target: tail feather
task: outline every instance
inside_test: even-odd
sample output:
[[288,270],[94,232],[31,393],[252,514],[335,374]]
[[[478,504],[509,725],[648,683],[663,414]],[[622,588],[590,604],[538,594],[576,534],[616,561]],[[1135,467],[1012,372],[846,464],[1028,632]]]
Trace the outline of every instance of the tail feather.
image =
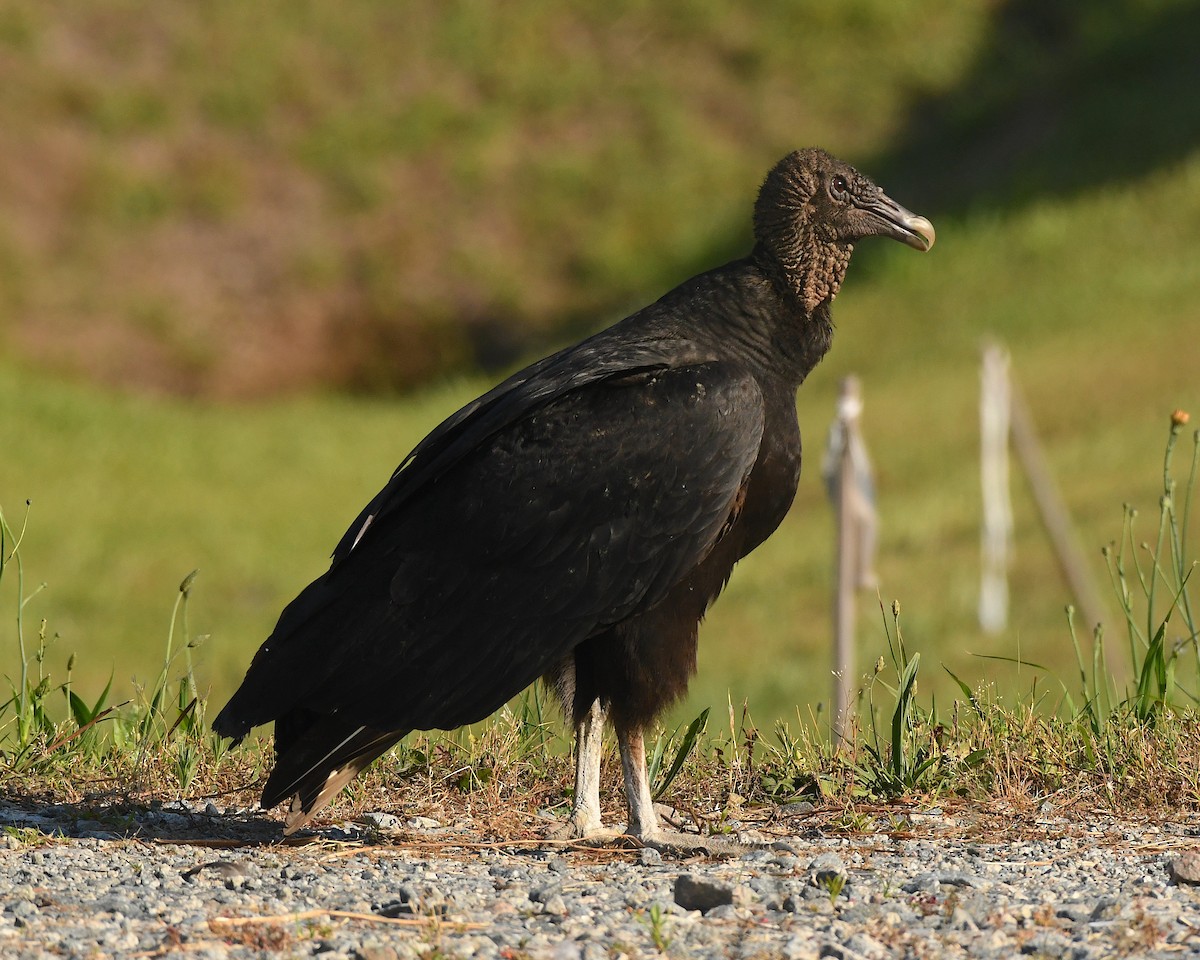
[[402,738],[408,730],[384,731],[350,723],[335,717],[292,717],[279,719],[276,727],[277,761],[264,787],[260,803],[263,808],[273,807],[290,796],[292,803],[285,822],[285,835],[291,834],[305,824],[360,772]]

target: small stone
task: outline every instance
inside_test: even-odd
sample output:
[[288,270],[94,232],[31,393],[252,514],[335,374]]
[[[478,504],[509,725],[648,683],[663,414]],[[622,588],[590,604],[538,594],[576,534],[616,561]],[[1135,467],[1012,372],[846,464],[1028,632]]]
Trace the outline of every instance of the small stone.
[[674,890],[675,903],[688,910],[698,910],[705,913],[716,907],[734,903],[734,889],[732,885],[693,874],[683,874],[677,878]]
[[815,805],[807,800],[792,802],[784,805],[780,810],[780,815],[787,817],[803,816],[811,814],[815,811]]
[[214,861],[196,866],[183,874],[183,879],[194,882],[199,874],[204,873],[212,877],[227,880],[226,886],[231,886],[230,881],[238,881],[238,886],[250,873],[248,865],[241,861],[223,861]]
[[936,877],[931,874],[921,874],[906,882],[901,887],[902,891],[909,894],[935,894],[940,890],[940,885]]
[[819,960],[820,956],[819,948],[812,939],[804,936],[794,936],[783,945],[781,955],[785,960]]
[[1117,919],[1120,915],[1122,908],[1122,902],[1114,898],[1107,897],[1099,900],[1091,912],[1090,917],[1091,922],[1111,920]]
[[532,902],[545,904],[550,898],[560,893],[560,887],[556,884],[536,887],[530,889],[528,896],[530,901]]
[[819,855],[811,861],[808,868],[812,883],[822,887],[839,878],[844,881],[848,878],[847,868],[843,860],[834,853],[824,853]]
[[567,916],[568,910],[564,898],[558,894],[554,894],[543,902],[543,912],[549,915],[562,917]]
[[713,908],[705,914],[708,919],[722,921],[739,921],[745,918],[742,909],[730,903],[727,903]]
[[21,927],[25,926],[30,920],[39,914],[39,910],[36,904],[29,900],[21,900],[10,906],[10,911],[14,919],[14,926]]
[[1022,944],[1021,949],[1022,954],[1032,954],[1039,958],[1049,958],[1068,957],[1072,948],[1072,944],[1070,940],[1062,935],[1054,932],[1042,932],[1036,934],[1029,940]]
[[653,866],[663,864],[663,859],[661,853],[657,850],[649,847],[645,847],[639,851],[639,862],[644,866]]
[[365,824],[378,830],[387,831],[395,831],[401,828],[402,822],[398,816],[384,812],[369,812],[362,815],[360,819]]
[[357,960],[399,960],[399,955],[395,949],[389,946],[378,944],[373,944],[369,945],[364,945],[355,950],[352,956]]
[[738,884],[732,888],[732,905],[739,907],[744,907],[749,906],[759,899],[752,888],[746,885]]
[[1056,912],[1058,918],[1066,919],[1076,923],[1086,922],[1091,919],[1092,908],[1082,903],[1073,903],[1060,906]]
[[869,960],[885,960],[889,955],[889,950],[879,941],[867,934],[862,932],[851,935],[846,942],[846,947]]
[[828,958],[831,960],[866,960],[846,945],[838,943],[827,943],[821,948],[820,955],[821,959]]
[[1178,884],[1200,885],[1200,851],[1189,851],[1171,860],[1168,865],[1168,872],[1174,882]]
[[973,932],[979,929],[978,924],[968,911],[960,906],[956,906],[947,921],[947,925],[949,929],[963,932]]

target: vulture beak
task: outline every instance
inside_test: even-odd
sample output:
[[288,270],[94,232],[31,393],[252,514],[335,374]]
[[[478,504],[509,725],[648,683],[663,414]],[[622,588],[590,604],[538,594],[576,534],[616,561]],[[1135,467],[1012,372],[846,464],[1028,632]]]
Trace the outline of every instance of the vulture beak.
[[933,226],[928,219],[914,214],[901,206],[881,191],[874,199],[863,204],[863,208],[876,222],[879,235],[890,237],[923,252],[927,251],[934,245],[936,234]]

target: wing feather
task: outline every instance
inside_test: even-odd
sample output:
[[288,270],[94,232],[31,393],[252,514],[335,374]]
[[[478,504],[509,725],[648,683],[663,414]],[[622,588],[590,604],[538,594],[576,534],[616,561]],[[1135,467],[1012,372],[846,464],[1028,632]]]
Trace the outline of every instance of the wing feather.
[[[758,454],[763,428],[763,399],[754,379],[737,367],[709,361],[676,369],[650,368],[586,382],[519,413],[510,394],[477,401],[475,418],[464,414],[456,423],[475,437],[469,444],[453,425],[415,451],[376,499],[342,541],[333,567],[289,606],[228,709],[238,728],[261,724],[305,701],[372,730],[451,728],[486,717],[592,634],[660,601],[711,549],[733,511]],[[515,387],[537,393],[528,378]]]

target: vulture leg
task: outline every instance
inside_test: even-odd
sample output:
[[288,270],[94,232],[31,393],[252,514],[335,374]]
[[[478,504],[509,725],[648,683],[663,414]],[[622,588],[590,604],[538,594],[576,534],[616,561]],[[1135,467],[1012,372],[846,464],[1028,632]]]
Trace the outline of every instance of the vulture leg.
[[629,809],[629,821],[626,833],[636,838],[644,845],[675,856],[690,856],[698,854],[718,856],[738,856],[753,848],[744,844],[723,838],[684,833],[662,827],[654,810],[646,766],[643,732],[639,726],[617,726],[617,732]]
[[618,726],[617,730],[629,815],[627,833],[646,843],[653,843],[661,832],[653,806],[653,802],[648,780],[643,733],[639,726]]
[[605,712],[597,698],[576,725],[576,771],[573,809],[567,822],[554,830],[552,834],[555,839],[584,839],[605,833],[601,820],[599,793],[602,747]]

